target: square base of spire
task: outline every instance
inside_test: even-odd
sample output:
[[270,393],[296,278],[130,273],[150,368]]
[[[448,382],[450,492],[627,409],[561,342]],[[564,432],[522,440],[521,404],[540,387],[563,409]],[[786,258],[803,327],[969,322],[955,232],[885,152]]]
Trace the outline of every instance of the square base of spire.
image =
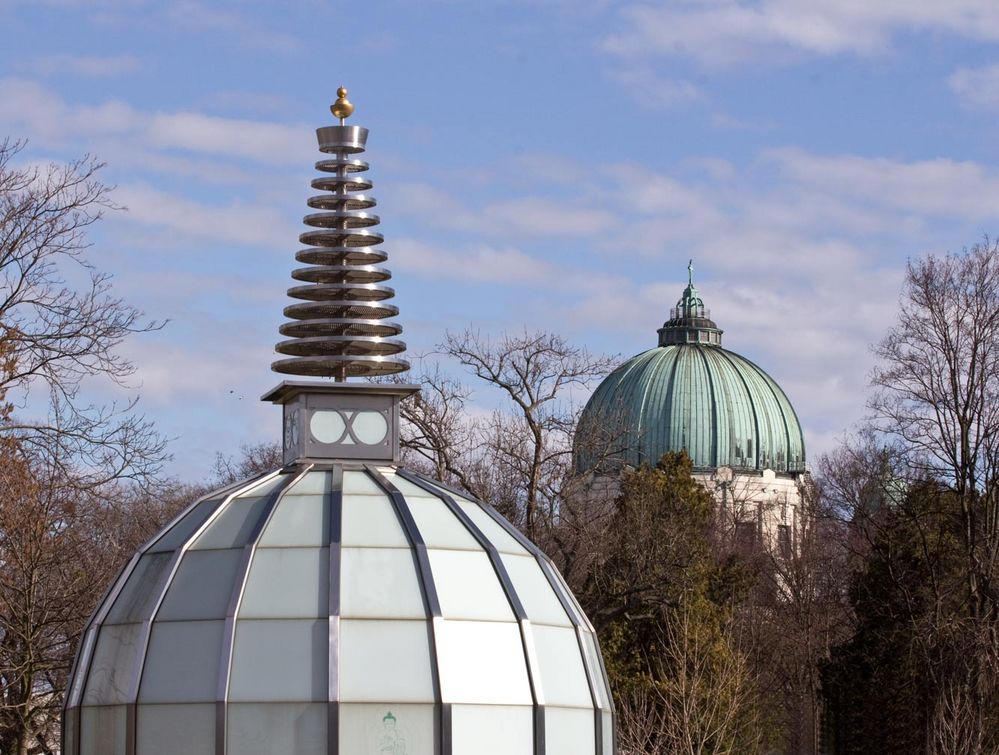
[[263,396],[261,400],[283,405],[283,459],[285,464],[345,461],[395,463],[399,461],[399,405],[402,400],[420,390],[420,386],[407,384],[345,383],[326,383],[307,381],[284,381]]

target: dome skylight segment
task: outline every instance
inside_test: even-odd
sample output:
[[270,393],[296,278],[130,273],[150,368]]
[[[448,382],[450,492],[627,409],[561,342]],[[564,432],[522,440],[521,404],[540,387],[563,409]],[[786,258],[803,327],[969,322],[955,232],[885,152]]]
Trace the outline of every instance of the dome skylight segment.
[[390,744],[409,755],[611,754],[613,725],[609,694],[593,631],[550,561],[490,508],[395,466],[333,466],[278,473],[196,504],[133,558],[88,629],[67,714],[66,752],[84,755],[207,753],[379,754]]

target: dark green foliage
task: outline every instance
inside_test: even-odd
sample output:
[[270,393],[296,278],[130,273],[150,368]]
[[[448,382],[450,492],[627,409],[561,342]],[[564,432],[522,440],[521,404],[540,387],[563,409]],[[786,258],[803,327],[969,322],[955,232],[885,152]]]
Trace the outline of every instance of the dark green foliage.
[[854,522],[860,537],[871,545],[852,581],[850,599],[855,615],[855,631],[850,640],[836,649],[824,673],[834,731],[835,751],[838,755],[910,755],[914,753],[943,751],[934,744],[934,727],[939,725],[941,715],[953,717],[954,713],[941,713],[943,691],[962,687],[976,657],[974,637],[970,637],[971,615],[962,547],[960,502],[956,494],[933,482],[923,482],[912,487],[898,505],[888,505]]
[[715,500],[693,477],[691,459],[684,453],[668,453],[654,466],[624,472],[619,493],[607,514],[606,535],[599,548],[602,555],[576,581],[577,592],[601,634],[602,648],[620,713],[619,733],[625,753],[754,753],[763,746],[765,729],[755,678],[732,633],[734,604],[744,596],[750,581],[746,572],[735,560],[720,561],[713,546]]

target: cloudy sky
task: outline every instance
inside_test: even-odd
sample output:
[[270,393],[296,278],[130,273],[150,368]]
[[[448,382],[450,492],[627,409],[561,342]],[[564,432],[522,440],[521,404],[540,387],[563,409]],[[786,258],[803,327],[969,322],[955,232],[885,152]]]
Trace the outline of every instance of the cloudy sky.
[[[410,350],[429,351],[447,330],[473,325],[488,334],[544,327],[596,351],[629,355],[651,347],[694,259],[698,284],[730,348],[758,362],[780,382],[797,408],[813,459],[863,414],[871,344],[891,322],[907,257],[957,250],[999,230],[999,9],[995,0],[703,0],[650,3],[605,0],[273,2],[246,0],[0,0],[0,134],[31,140],[24,160],[64,160],[90,153],[108,163],[103,175],[127,210],[110,216],[93,234],[95,264],[114,274],[117,292],[155,318],[170,319],[163,331],[134,338],[125,349],[139,368],[130,392],[173,442],[175,473],[203,476],[215,451],[278,437],[277,410],[257,399],[279,379],[268,370],[316,157],[314,128],[332,122],[327,109],[340,82],[350,86],[356,123],[371,128],[368,157]],[[101,401],[117,394],[97,383],[89,391]]]

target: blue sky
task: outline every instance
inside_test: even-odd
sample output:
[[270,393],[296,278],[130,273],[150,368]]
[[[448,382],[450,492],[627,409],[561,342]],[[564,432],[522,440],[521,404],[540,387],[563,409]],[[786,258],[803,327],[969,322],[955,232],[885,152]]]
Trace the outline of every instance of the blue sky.
[[[279,379],[268,370],[316,156],[314,128],[332,122],[327,107],[343,82],[358,110],[352,121],[371,128],[368,157],[409,349],[427,352],[447,330],[475,326],[487,334],[545,327],[591,349],[628,356],[655,344],[655,331],[680,293],[688,259],[694,257],[697,282],[730,348],[758,362],[782,384],[798,411],[813,459],[863,415],[871,343],[891,324],[906,258],[957,249],[999,232],[999,7],[993,0],[785,0],[640,3],[591,0],[265,3],[131,0],[0,0],[0,134],[31,140],[24,160],[64,160],[90,153],[109,163],[104,175],[127,210],[110,216],[94,233],[93,262],[115,275],[116,292],[168,326],[125,345],[138,370],[128,393],[173,441],[176,474],[203,477],[215,451],[278,437],[277,410],[256,400]],[[87,388],[96,401],[120,396],[120,390],[97,382]]]

